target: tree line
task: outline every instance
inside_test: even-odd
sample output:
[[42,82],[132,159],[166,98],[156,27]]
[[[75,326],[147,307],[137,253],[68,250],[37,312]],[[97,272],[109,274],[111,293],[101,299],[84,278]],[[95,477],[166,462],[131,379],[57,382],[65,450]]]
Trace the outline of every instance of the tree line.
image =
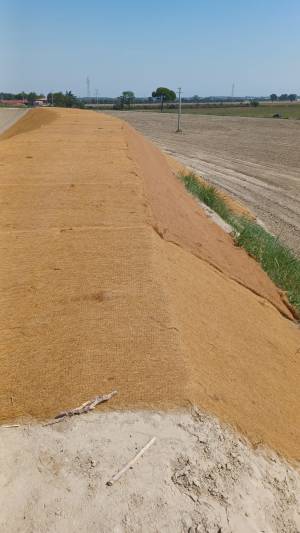
[[[152,100],[150,96],[149,100],[159,101],[161,106],[161,110],[163,112],[164,102],[170,102],[176,100],[176,93],[172,90],[168,88],[164,87],[159,87],[154,91],[152,93]],[[115,108],[119,109],[130,108],[133,102],[135,102],[135,96],[133,91],[123,91],[122,95],[118,98],[116,103]],[[297,94],[293,93],[289,94],[285,93],[280,95],[273,93],[270,95],[270,99],[272,102],[279,101],[288,101],[293,102],[297,100],[298,98]],[[215,101],[229,101],[232,99],[228,98],[218,99],[214,97],[206,98],[202,98],[197,95],[190,98],[183,98],[182,101],[191,102],[196,102],[196,103],[214,100]],[[255,107],[259,105],[259,101],[256,97],[249,100],[251,105]],[[237,101],[236,100],[240,101],[241,100],[236,98],[231,100]]]
[[284,93],[279,96],[275,93],[273,93],[270,95],[270,99],[272,102],[277,101],[288,101],[292,102],[297,100],[297,94],[294,93],[290,94]]
[[[168,88],[164,87],[159,87],[154,91],[152,93],[152,98],[155,100],[160,102],[160,106],[161,112],[163,111],[164,103],[174,101],[176,100],[176,93],[172,90]],[[121,96],[117,99],[117,103],[115,104],[115,108],[118,109],[130,108],[132,103],[135,101],[135,95],[133,91],[126,90],[128,91],[123,91]]]
[[84,106],[83,102],[78,98],[70,91],[66,91],[65,93],[59,92],[52,93],[48,93],[47,97],[47,101],[49,105],[53,105],[57,107],[78,108],[83,108]]
[[[71,91],[66,91],[65,93],[61,92],[50,92],[47,96],[47,104],[60,107],[84,107],[84,100],[76,97]],[[45,98],[45,96],[32,91],[32,92],[9,93],[5,92],[0,92],[0,100],[23,100],[24,104],[33,105],[36,100]],[[158,87],[152,92],[152,96],[148,98],[148,101],[155,101],[160,103],[161,112],[163,110],[165,102],[174,102],[176,99],[176,93],[172,90],[166,87]],[[127,90],[122,92],[121,96],[115,99],[110,99],[115,102],[115,108],[120,109],[130,108],[133,103],[140,99],[136,99],[134,92],[129,90]],[[293,102],[297,100],[297,94],[293,93],[289,94],[285,93],[280,95],[273,93],[269,96],[272,102],[281,101],[288,101]],[[212,100],[216,101],[216,97],[212,97],[205,99],[196,95],[190,98],[183,98],[183,101],[196,102],[203,102]],[[251,105],[258,105],[258,100],[256,99],[251,100]]]
[[12,93],[0,92],[0,99],[7,100],[22,100],[27,103],[31,105],[32,105],[34,101],[44,97],[44,95],[43,94],[39,94],[35,92],[27,92],[29,93],[24,92],[16,93]]
[[65,93],[61,92],[53,92],[48,93],[47,97],[43,94],[39,94],[35,92],[31,92],[27,93],[26,92],[16,93],[10,93],[0,92],[0,100],[18,100],[22,101],[27,105],[33,105],[35,101],[46,98],[48,104],[59,107],[85,107],[81,100],[74,95],[71,91],[66,91]]

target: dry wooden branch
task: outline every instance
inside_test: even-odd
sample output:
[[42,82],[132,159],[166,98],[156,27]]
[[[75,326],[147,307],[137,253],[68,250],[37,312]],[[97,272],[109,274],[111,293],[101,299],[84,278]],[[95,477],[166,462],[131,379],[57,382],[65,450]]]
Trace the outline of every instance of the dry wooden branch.
[[112,391],[111,393],[104,395],[95,397],[95,398],[84,403],[78,407],[70,410],[62,412],[55,416],[55,419],[60,419],[65,417],[69,417],[86,413],[92,410],[99,404],[105,402],[109,400],[115,395],[117,394],[117,391]]
[[12,425],[4,425],[0,426],[2,428],[15,428],[20,427],[20,424],[14,424]]
[[58,419],[56,419],[44,424],[43,423],[43,427],[45,427],[53,425],[63,421],[64,419],[64,417]]
[[153,437],[139,452],[133,459],[129,462],[105,484],[109,486],[113,485],[114,482],[118,481],[123,474],[134,465],[134,464],[145,452],[148,449],[153,445],[156,440],[156,437]]

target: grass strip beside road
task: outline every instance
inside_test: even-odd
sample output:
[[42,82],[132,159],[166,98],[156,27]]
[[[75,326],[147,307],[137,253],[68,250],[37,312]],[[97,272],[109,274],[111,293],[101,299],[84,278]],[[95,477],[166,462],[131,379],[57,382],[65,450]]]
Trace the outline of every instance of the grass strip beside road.
[[250,219],[236,215],[228,206],[222,196],[215,187],[200,182],[200,181],[194,173],[180,174],[179,177],[189,192],[214,211],[226,222],[232,226],[233,230],[233,236],[236,244],[242,247],[254,258],[260,263],[263,269],[269,276],[276,285],[286,293],[289,301],[297,311],[298,316],[300,316],[300,261],[291,250],[282,244],[277,237],[270,234],[262,227]]
[[[232,105],[216,103],[206,104],[182,104],[182,114],[199,116],[203,115],[240,117],[257,118],[273,118],[274,120],[283,119],[300,120],[300,102],[290,103],[276,103],[269,103],[267,104],[261,103],[257,106],[253,106],[248,104]],[[160,107],[157,105],[149,104],[134,105],[129,109],[123,109],[124,113],[128,112],[151,112],[160,113]],[[164,114],[173,113],[178,114],[178,103],[166,103],[164,107]]]

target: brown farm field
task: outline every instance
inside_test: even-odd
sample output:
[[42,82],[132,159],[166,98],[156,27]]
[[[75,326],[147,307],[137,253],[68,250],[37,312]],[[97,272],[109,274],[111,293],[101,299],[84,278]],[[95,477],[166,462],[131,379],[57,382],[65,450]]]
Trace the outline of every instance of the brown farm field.
[[138,112],[110,112],[126,120],[156,143],[162,149],[199,173],[210,182],[247,204],[272,233],[276,235],[300,256],[300,121],[292,120],[276,120],[272,119],[186,114],[182,116],[182,134],[176,134],[177,118],[173,113],[162,113]]

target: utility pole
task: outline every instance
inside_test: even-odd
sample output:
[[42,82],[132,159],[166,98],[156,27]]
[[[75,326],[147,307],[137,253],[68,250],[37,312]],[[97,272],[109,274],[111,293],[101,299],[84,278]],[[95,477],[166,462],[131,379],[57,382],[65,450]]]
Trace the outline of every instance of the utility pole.
[[86,82],[87,94],[87,98],[90,98],[90,79],[87,75]]
[[234,98],[235,85],[234,81],[232,85],[231,97]]
[[178,124],[176,132],[178,132],[176,133],[182,132],[181,127],[181,95],[182,89],[180,88],[182,87],[178,88],[178,100],[179,98],[178,107]]

